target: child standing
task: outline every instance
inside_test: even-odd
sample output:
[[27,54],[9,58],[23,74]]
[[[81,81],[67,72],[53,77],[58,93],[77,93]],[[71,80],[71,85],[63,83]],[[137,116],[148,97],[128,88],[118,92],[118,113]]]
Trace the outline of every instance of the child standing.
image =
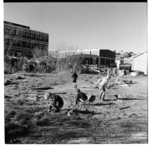
[[77,82],[76,84],[78,76],[76,72],[76,70],[75,70],[72,75],[73,81],[73,85],[76,89],[77,87]]

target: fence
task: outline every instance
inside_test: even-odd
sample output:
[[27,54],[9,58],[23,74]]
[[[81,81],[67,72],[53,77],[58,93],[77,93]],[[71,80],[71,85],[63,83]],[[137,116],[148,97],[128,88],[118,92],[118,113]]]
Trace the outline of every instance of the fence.
[[79,50],[81,51],[49,51],[49,55],[55,58],[67,58],[68,56],[83,55],[94,55],[99,56],[99,50],[93,50],[95,51],[87,50],[81,50],[83,51]]

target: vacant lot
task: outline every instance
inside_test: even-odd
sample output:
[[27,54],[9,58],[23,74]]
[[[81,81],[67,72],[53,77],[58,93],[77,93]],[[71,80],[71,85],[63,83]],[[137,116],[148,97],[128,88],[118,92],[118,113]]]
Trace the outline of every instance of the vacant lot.
[[[135,83],[128,86],[122,86],[116,85],[107,90],[107,95],[108,101],[101,102],[98,100],[99,90],[93,87],[89,81],[96,82],[100,76],[95,74],[80,74],[77,83],[79,88],[88,95],[94,94],[98,97],[95,102],[87,106],[88,111],[85,111],[78,109],[68,118],[67,113],[71,106],[74,102],[75,90],[72,83],[71,74],[68,72],[60,72],[62,73],[50,74],[21,74],[5,75],[5,81],[8,80],[5,84],[5,142],[13,144],[15,143],[26,144],[69,144],[73,143],[96,144],[114,144],[131,143],[129,144],[138,143],[148,143],[148,121],[147,117],[148,93],[147,77],[145,76],[132,77],[128,76],[120,77],[111,77],[110,83],[114,82],[117,78],[127,80],[131,80]],[[47,112],[48,102],[44,100],[43,96],[46,91],[50,91],[54,93],[58,93],[64,100],[64,106],[61,112]],[[115,95],[119,93],[119,98],[116,100],[113,95]],[[36,96],[39,97],[37,101],[33,100]],[[45,87],[45,89],[36,89],[41,87]]]

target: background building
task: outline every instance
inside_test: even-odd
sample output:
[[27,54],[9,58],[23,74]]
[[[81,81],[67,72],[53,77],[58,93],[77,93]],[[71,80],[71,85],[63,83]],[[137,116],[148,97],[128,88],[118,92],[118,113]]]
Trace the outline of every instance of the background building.
[[50,51],[49,54],[56,58],[65,58],[69,56],[77,56],[83,59],[84,57],[83,64],[95,65],[96,64],[100,66],[112,66],[110,65],[114,66],[115,64],[115,52],[112,51],[107,49],[92,49],[90,50],[84,50],[68,51]]
[[99,52],[99,58],[98,63],[99,65],[103,65],[110,66],[115,64],[115,56],[116,56],[115,52],[112,51],[107,49],[100,49]]
[[118,69],[120,69],[120,65],[124,65],[124,60],[118,57],[117,57],[115,61],[117,68]]
[[135,70],[144,72],[145,75],[148,75],[148,60],[147,55],[148,57],[147,52],[142,52],[144,53],[141,53],[137,55],[133,56],[132,61],[132,70],[134,70],[135,72]]
[[22,25],[9,22],[4,21],[4,53],[6,54],[9,49],[9,55],[21,56],[25,56],[32,57],[32,55],[36,52],[40,52],[42,56],[43,55],[48,54],[49,34],[33,30],[30,29],[30,27]]

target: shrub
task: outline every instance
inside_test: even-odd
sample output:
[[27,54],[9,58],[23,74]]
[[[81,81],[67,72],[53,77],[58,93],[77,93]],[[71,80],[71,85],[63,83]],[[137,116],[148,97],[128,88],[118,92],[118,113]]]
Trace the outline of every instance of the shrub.
[[80,72],[82,68],[82,59],[78,58],[80,57],[74,56],[76,57],[72,56],[69,56],[69,57],[61,59],[59,59],[57,63],[56,68],[58,71],[63,70],[68,70],[72,69],[76,70]]
[[20,57],[20,58],[17,65],[17,71],[18,71],[22,70],[23,64],[25,64],[26,63],[28,59],[25,57]]
[[25,126],[19,124],[13,123],[7,123],[5,126],[5,143],[10,143],[11,141],[12,140],[18,137],[20,137],[26,135],[28,135],[26,134],[30,131],[30,127],[25,125]]
[[[12,140],[17,138],[23,136],[27,135],[31,130],[31,128],[34,128],[35,124],[36,123],[32,122],[33,115],[29,113],[25,112],[21,112],[17,114],[16,113],[13,109],[12,111],[11,111],[6,114],[5,115],[5,143],[11,143]],[[13,120],[9,119],[12,118],[13,118]]]
[[[81,73],[84,73],[89,71],[88,68],[83,68],[82,64],[84,59],[79,56],[69,56],[65,58],[63,58],[57,59],[49,55],[50,56],[42,56],[41,58],[40,51],[38,54],[37,52],[31,60],[30,58],[30,64],[34,64],[36,63],[36,66],[32,68],[34,68],[33,72],[35,71],[41,73],[51,73],[53,71],[64,71],[72,69],[76,70]],[[4,71],[5,74],[9,73],[13,73],[22,70],[23,65],[25,62],[26,64],[28,59],[25,57],[20,57],[20,58],[17,63],[14,67],[11,66],[11,62],[9,58],[9,56],[5,56],[4,61],[5,66]],[[37,60],[39,63],[36,62]]]
[[15,116],[16,115],[16,111],[12,110],[7,114],[7,117],[11,118]]
[[14,65],[13,66],[10,58],[9,55],[5,55],[4,58],[4,74],[11,74],[18,71],[21,71],[22,69],[23,64],[27,62],[27,58],[25,57],[20,57]]

